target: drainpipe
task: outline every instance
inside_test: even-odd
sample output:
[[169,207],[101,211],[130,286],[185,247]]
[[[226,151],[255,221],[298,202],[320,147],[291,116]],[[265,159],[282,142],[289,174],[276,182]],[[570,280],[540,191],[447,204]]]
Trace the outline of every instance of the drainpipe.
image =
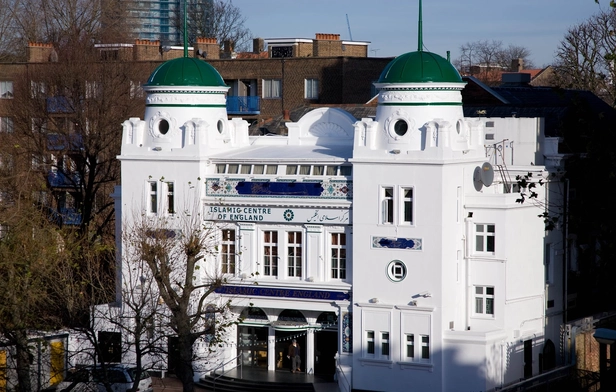
[[472,289],[471,282],[472,273],[471,272],[471,262],[470,257],[471,253],[473,226],[472,212],[469,212],[467,218],[465,218],[465,253],[464,257],[466,264],[466,305],[465,303],[466,320],[465,331],[470,329],[471,322],[470,318],[471,290]]

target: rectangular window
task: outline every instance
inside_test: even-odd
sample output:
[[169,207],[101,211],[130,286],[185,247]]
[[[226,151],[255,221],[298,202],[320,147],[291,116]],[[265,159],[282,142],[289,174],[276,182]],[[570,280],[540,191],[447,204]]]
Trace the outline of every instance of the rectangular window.
[[312,174],[316,176],[320,176],[324,174],[324,166],[320,165],[315,165],[313,168],[313,172]]
[[491,224],[476,224],[475,226],[476,244],[475,248],[476,252],[495,253],[495,225]]
[[12,99],[14,95],[13,94],[13,82],[11,81],[0,81],[0,98],[3,99]]
[[277,79],[263,79],[263,86],[262,90],[263,98],[281,98],[281,81]]
[[305,79],[305,98],[308,99],[318,99],[318,79]]
[[264,174],[264,165],[260,164],[258,164],[253,166],[253,174]]
[[338,166],[327,166],[327,175],[332,176],[336,176],[338,172]]
[[388,224],[393,223],[393,187],[382,187],[381,190],[381,223]]
[[251,165],[241,165],[240,172],[242,174],[250,174],[251,169]]
[[227,274],[235,274],[235,241],[236,237],[235,230],[227,229],[222,229],[222,244],[221,253],[222,269],[222,273]]
[[288,238],[287,246],[288,254],[287,258],[288,264],[288,277],[301,277],[302,271],[302,233],[300,232],[293,231],[287,233],[287,240]]
[[311,167],[310,165],[300,165],[300,169],[299,174],[302,175],[310,175],[310,171]]
[[375,354],[375,340],[374,331],[366,331],[366,335],[367,351],[366,349],[367,354]]
[[424,360],[429,360],[430,358],[430,352],[429,347],[430,349],[429,342],[429,336],[425,335],[421,335],[421,359]]
[[331,278],[336,279],[346,279],[346,233],[331,233]]
[[264,231],[264,258],[263,262],[264,266],[264,276],[278,276],[278,231]]
[[158,191],[157,182],[155,181],[149,181],[148,184],[149,197],[148,200],[148,212],[153,213],[157,213],[158,197]]
[[239,164],[229,164],[228,167],[227,173],[230,174],[238,174],[239,168]]
[[389,356],[389,333],[387,332],[381,332],[381,355],[384,356]]
[[413,195],[413,188],[401,188],[402,202],[402,209],[403,213],[402,222],[406,224],[412,224],[413,220],[412,221],[413,215],[412,207]]
[[174,183],[172,182],[168,182],[166,183],[167,187],[167,211],[170,215],[171,214],[175,213],[174,192]]
[[14,128],[13,118],[9,117],[0,117],[0,133],[12,133]]
[[406,358],[412,360],[414,359],[415,355],[414,334],[406,334]]
[[475,286],[475,313],[478,314],[494,315],[494,287],[488,286]]
[[297,165],[287,165],[286,168],[286,174],[289,175],[296,175],[297,173]]
[[266,174],[271,175],[273,175],[277,174],[278,166],[276,165],[267,165],[266,168]]
[[217,174],[224,174],[226,171],[226,164],[217,164],[216,166]]

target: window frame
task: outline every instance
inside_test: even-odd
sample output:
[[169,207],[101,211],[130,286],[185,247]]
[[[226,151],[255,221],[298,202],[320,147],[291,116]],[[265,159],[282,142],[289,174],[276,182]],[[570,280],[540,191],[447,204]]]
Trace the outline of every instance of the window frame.
[[286,243],[287,277],[292,278],[302,278],[303,274],[303,247],[303,230],[286,230]]
[[390,226],[413,226],[415,216],[414,212],[415,198],[414,186],[406,185],[381,185],[379,188],[379,224]]
[[[487,318],[495,318],[495,287],[488,285],[473,285],[473,304],[472,302],[473,310],[473,315],[475,316]],[[480,310],[479,312],[478,304],[479,304],[478,300],[481,300]],[[478,289],[481,289],[481,293],[478,293]],[[491,308],[491,312],[487,311]],[[492,293],[488,293],[489,290]]]
[[13,133],[14,131],[14,121],[12,117],[5,116],[1,116],[3,117],[0,117],[0,133]]
[[[278,277],[279,269],[279,239],[278,241],[279,234],[278,230],[263,230],[263,241],[262,245],[263,255],[262,253],[263,261],[263,275],[269,277]],[[267,257],[265,256],[270,256],[270,263],[267,262]],[[267,236],[268,232],[270,234],[270,238],[268,242]],[[268,249],[271,254],[266,255]]]
[[347,237],[345,232],[329,232],[330,258],[330,279],[337,280],[346,280],[347,272],[347,249],[348,251]]
[[319,80],[316,78],[306,78],[304,81],[304,98],[307,99],[315,100],[319,98]]
[[262,98],[267,99],[278,99],[282,98],[282,84],[281,79],[262,79]]
[[[474,242],[474,253],[479,254],[490,255],[494,255],[496,250],[496,244],[495,223],[475,223],[474,228],[475,239]],[[481,243],[481,250],[479,248]],[[492,229],[490,232],[490,228]]]
[[159,201],[159,192],[158,181],[154,180],[148,180],[147,183],[147,213],[153,215],[158,214],[159,206],[158,207]]
[[7,80],[4,80],[0,81],[0,99],[13,99],[14,97],[14,85],[13,81]]
[[165,209],[166,213],[172,215],[176,213],[175,208],[175,189],[174,182],[172,181],[167,181],[166,183],[165,181],[166,191],[166,196],[165,194],[166,204]]
[[221,231],[220,253],[221,269],[221,273],[226,274],[235,275],[237,271],[237,256],[236,252],[237,242],[237,231],[233,228],[223,228]]

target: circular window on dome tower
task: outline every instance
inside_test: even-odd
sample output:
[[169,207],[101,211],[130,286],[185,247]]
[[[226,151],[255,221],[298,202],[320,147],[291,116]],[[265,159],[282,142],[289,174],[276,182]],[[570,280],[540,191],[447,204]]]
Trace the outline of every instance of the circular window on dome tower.
[[224,124],[223,120],[219,120],[217,123],[217,128],[218,132],[222,134],[224,130]]
[[408,124],[405,120],[399,119],[394,125],[394,132],[399,136],[403,136],[407,133],[408,129]]
[[166,135],[168,132],[170,128],[169,122],[167,120],[163,119],[161,119],[158,124],[158,130],[162,135]]
[[393,260],[388,264],[387,269],[387,275],[390,280],[394,282],[399,282],[405,279],[407,273],[407,269],[405,265],[402,261],[398,260]]

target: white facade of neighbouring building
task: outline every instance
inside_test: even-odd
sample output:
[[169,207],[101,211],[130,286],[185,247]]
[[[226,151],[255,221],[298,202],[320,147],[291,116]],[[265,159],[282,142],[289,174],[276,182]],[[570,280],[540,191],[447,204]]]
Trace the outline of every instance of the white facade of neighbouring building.
[[[199,212],[204,222],[217,228],[218,254],[209,257],[211,268],[226,275],[228,282],[215,296],[232,299],[232,311],[243,320],[228,333],[228,344],[218,350],[216,364],[239,355],[244,366],[258,367],[272,371],[287,369],[286,351],[290,338],[298,340],[303,349],[302,369],[311,373],[336,374],[341,389],[392,391],[482,391],[491,390],[540,373],[540,357],[559,345],[559,302],[546,310],[546,290],[559,290],[558,233],[545,232],[541,206],[530,200],[519,204],[515,177],[533,172],[532,179],[547,178],[559,168],[553,140],[544,137],[541,118],[464,118],[462,110],[462,80],[453,66],[441,56],[421,50],[398,56],[383,72],[376,86],[379,90],[376,118],[356,119],[342,109],[315,108],[297,122],[287,123],[288,136],[249,136],[245,120],[227,120],[224,103],[226,89],[216,71],[200,59],[173,59],[157,69],[145,87],[147,108],[144,119],[132,118],[124,122],[121,153],[122,185],[117,193],[118,229],[129,227],[136,217],[172,216],[189,208]],[[546,201],[548,186],[536,186],[537,200]],[[216,365],[205,365],[199,375]],[[546,264],[545,252],[553,256]]]

